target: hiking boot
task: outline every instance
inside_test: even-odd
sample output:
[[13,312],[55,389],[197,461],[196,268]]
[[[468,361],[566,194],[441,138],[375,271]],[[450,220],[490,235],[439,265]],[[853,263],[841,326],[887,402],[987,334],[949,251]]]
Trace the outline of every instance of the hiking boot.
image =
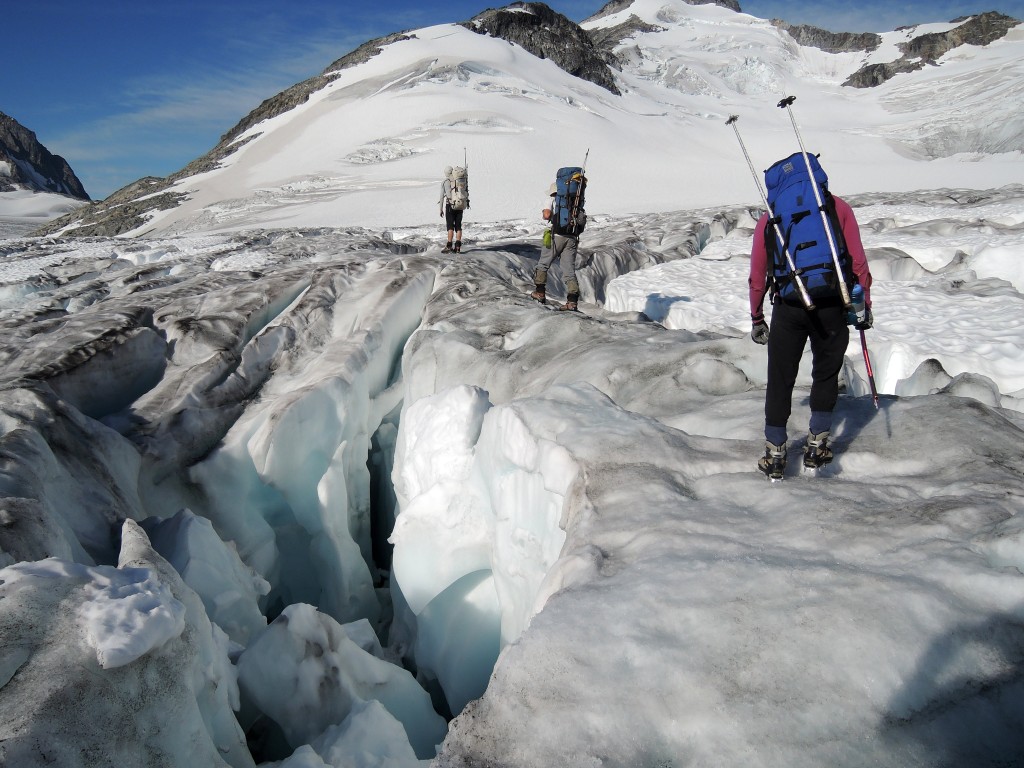
[[833,457],[833,453],[828,444],[829,431],[825,431],[817,434],[809,433],[804,450],[804,454],[803,463],[806,468],[812,469],[816,469],[832,461]]
[[566,303],[560,307],[561,310],[566,311],[577,311],[577,301],[566,301]]
[[457,240],[454,244],[454,252],[459,253],[461,252],[461,244],[462,246],[461,240]]
[[449,253],[453,252],[452,242],[447,242],[447,243],[443,249],[442,248],[442,253]]
[[783,479],[787,460],[786,444],[777,445],[767,442],[765,444],[765,455],[758,462],[758,469],[770,479],[774,481]]
[[535,290],[530,294],[530,297],[535,300],[542,303],[546,303],[546,292],[544,286],[537,286]]

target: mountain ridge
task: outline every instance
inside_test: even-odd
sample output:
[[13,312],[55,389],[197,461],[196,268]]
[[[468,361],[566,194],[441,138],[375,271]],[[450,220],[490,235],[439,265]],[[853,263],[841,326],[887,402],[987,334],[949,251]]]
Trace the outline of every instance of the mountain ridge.
[[[723,1],[707,3],[666,2],[653,12],[653,4],[637,0],[627,3],[614,0],[580,26],[540,3],[517,3],[504,9],[486,11],[458,26],[508,43],[555,65],[575,79],[580,77],[573,69],[592,75],[583,79],[601,86],[607,97],[588,93],[586,111],[630,111],[636,99],[622,92],[622,86],[661,77],[661,84],[677,92],[670,105],[657,106],[665,100],[659,95],[652,103],[642,104],[643,110],[670,108],[664,115],[677,114],[682,124],[692,124],[691,110],[680,103],[679,95],[710,96],[720,85],[707,82],[707,77],[670,54],[664,66],[675,67],[672,81],[664,70],[650,75],[643,69],[651,63],[630,40],[636,36],[656,35],[689,14],[699,19],[708,6],[731,15],[714,17],[750,27],[747,17],[738,15],[739,3]],[[301,106],[305,107],[312,96],[336,87],[343,73],[364,69],[384,51],[393,51],[397,45],[420,44],[416,50],[424,49],[424,29],[396,33],[372,40],[333,63],[319,75],[291,87],[265,101],[225,134],[215,148],[163,180],[146,180],[141,198],[138,193],[142,179],[108,198],[49,224],[39,234],[58,233],[73,235],[113,235],[146,231],[147,222],[159,217],[159,212],[172,210],[191,197],[184,184],[238,161],[233,156],[253,141],[261,140],[264,132],[255,130],[256,126],[269,124]],[[977,15],[944,31],[904,35],[911,42],[925,38],[919,49],[939,58],[957,45],[984,44],[1006,36],[1019,22],[997,13],[981,15],[983,22],[975,23]],[[826,52],[830,47],[850,57],[860,51],[869,54],[879,49],[875,36],[851,36],[771,21],[773,25],[798,47],[812,46]],[[384,162],[413,157],[425,151],[402,135],[393,140],[381,135],[370,141],[370,149],[401,146],[398,156],[392,158],[388,149],[381,156]],[[572,54],[566,57],[549,56],[550,42],[568,29],[577,29],[591,42],[589,46],[580,39]],[[422,73],[416,83],[441,83],[447,76],[428,49],[421,60]],[[891,80],[896,71],[883,77],[892,62],[866,62],[859,69],[878,86]],[[471,61],[466,71],[464,61],[445,66],[464,67],[460,76],[466,79],[489,77],[495,66]],[[570,94],[579,88],[570,82],[559,84],[570,105],[578,98]],[[779,77],[774,75],[774,82],[755,87],[771,90],[783,86]],[[904,59],[912,59],[918,49],[909,46],[900,52]],[[517,100],[527,89],[517,85],[510,92]],[[604,72],[611,72],[613,91],[602,81]],[[632,12],[640,8],[652,16],[646,20]],[[514,24],[509,23],[511,16],[531,17]],[[933,142],[929,152],[941,154],[942,148]],[[724,84],[743,94],[744,85]],[[503,56],[490,47],[487,57]],[[736,55],[751,56],[737,45]],[[365,149],[345,157],[365,156]],[[338,195],[348,195],[347,188],[339,187]],[[1009,146],[1020,141],[1011,134]],[[663,26],[661,16],[672,22]],[[556,31],[544,30],[555,23]],[[428,133],[439,129],[427,126]],[[777,70],[779,64],[768,65]]]
[[552,60],[565,72],[597,84],[615,95],[620,94],[611,69],[615,61],[611,56],[602,53],[586,30],[543,3],[535,2],[517,2],[503,8],[489,9],[460,25],[475,32],[492,36],[518,45],[539,58]]
[[7,114],[0,112],[0,193],[19,189],[60,194],[80,200],[90,200],[89,195],[69,164],[62,156],[55,155],[39,142],[36,134]]
[[941,56],[963,45],[985,45],[999,39],[1022,22],[995,11],[955,19],[952,23],[962,22],[952,29],[944,32],[926,33],[899,45],[902,55],[897,61],[866,66],[856,72],[843,84],[859,88],[874,87],[901,73],[910,73],[935,64]]

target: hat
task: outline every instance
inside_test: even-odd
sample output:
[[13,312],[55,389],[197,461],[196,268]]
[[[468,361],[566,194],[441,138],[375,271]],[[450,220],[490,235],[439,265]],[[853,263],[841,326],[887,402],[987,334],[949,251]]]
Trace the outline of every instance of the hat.
[[446,166],[444,170],[445,177],[451,175],[453,169],[452,166]]
[[549,196],[555,196],[557,193],[557,185],[556,183],[552,183],[549,188]]

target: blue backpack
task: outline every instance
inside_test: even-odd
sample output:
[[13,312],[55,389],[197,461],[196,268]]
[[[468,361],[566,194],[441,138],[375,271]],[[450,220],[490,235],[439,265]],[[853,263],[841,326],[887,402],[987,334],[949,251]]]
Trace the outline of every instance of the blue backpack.
[[[770,280],[774,293],[790,303],[800,302],[799,293],[785,255],[788,251],[809,295],[815,300],[840,297],[839,279],[844,280],[849,288],[853,283],[851,262],[837,217],[834,200],[827,189],[828,178],[815,155],[807,155],[815,181],[808,176],[807,164],[802,153],[796,153],[772,165],[765,173],[768,205],[775,217],[768,220],[764,236],[770,267]],[[826,222],[830,229],[843,274],[837,275],[828,236],[825,230]],[[825,222],[820,214],[812,182],[817,183],[825,214]],[[776,223],[783,238],[783,248],[779,244]]]
[[553,234],[576,237],[582,232],[586,224],[586,215],[584,211],[586,180],[582,167],[562,167],[556,173],[556,190],[552,208],[551,222]]

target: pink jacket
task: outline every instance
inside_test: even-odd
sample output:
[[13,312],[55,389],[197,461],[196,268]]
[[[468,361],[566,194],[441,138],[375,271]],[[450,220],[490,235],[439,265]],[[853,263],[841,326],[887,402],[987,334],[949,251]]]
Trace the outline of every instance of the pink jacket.
[[[866,305],[871,307],[870,288],[872,280],[860,236],[859,228],[852,208],[841,198],[833,196],[837,215],[852,263],[853,272],[862,288]],[[768,217],[767,212],[761,216],[754,233],[748,282],[751,317],[755,317],[762,314],[764,300],[767,290],[768,261],[764,238],[765,227]]]

